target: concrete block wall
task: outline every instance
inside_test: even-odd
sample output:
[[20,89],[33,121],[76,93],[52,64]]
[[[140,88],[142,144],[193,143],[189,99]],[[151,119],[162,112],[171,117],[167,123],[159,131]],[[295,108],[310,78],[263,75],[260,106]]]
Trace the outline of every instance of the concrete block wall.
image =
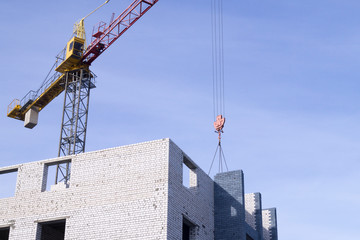
[[261,193],[249,193],[245,195],[245,219],[247,226],[247,234],[250,236],[255,240],[262,240],[263,238],[262,214],[262,212]]
[[[183,219],[190,222],[193,226],[190,238],[192,240],[214,240],[214,205],[213,188],[214,188],[212,179],[201,169],[178,147],[171,141],[170,142],[169,179],[168,223],[168,240],[178,240],[182,239],[182,227]],[[188,188],[183,185],[183,162],[189,167],[190,171],[189,177],[190,187]]]
[[242,170],[227,172],[217,174],[214,179],[214,210],[215,232],[215,240],[277,240],[276,208],[262,210],[262,202],[260,193],[254,193],[244,194],[244,176]]
[[222,173],[215,175],[214,182],[214,198],[215,210],[214,214],[215,228],[215,240],[246,240],[245,212],[244,203],[244,178],[243,173],[240,169],[239,171],[234,171]]
[[277,222],[276,209],[277,208],[268,208],[270,209],[266,209],[262,210],[263,228],[263,234],[264,240],[278,240]]
[[247,193],[249,194],[245,194],[245,211],[246,209],[245,215],[245,219],[248,224],[251,228],[256,229],[256,219],[255,215],[256,209],[255,194],[253,193]]
[[[214,181],[203,171],[174,143],[169,139],[159,140],[64,157],[0,168],[0,173],[18,170],[15,197],[0,199],[0,228],[10,227],[10,240],[39,239],[39,224],[59,220],[66,220],[65,239],[77,240],[88,239],[115,239],[178,240],[182,239],[182,229],[184,223],[191,225],[190,240],[246,240],[248,236],[255,240],[277,240],[276,209],[261,210],[261,195],[257,193],[244,195],[244,176],[241,170],[217,174]],[[61,183],[50,188],[46,186],[49,165],[71,161],[71,175],[68,187]],[[182,181],[184,164],[190,169],[189,177],[190,187],[185,187]],[[261,221],[264,225],[262,231]]]
[[[167,239],[168,218],[169,166],[169,139],[155,141],[137,144],[60,158],[18,165],[9,168],[18,170],[17,184],[15,197],[0,199],[0,227],[10,226],[10,240],[36,239],[38,223],[62,219],[66,219],[65,239],[153,239]],[[70,159],[72,165],[70,183],[69,188],[59,188],[55,191],[44,191],[44,184],[47,173],[47,165]]]

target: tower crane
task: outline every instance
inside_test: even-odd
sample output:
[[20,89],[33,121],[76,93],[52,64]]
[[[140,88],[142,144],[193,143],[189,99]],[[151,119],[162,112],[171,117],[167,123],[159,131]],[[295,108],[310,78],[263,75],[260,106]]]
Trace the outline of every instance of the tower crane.
[[[58,153],[58,157],[81,153],[85,151],[85,146],[88,114],[90,90],[95,87],[95,74],[90,71],[89,66],[154,5],[159,0],[135,0],[117,17],[111,20],[109,24],[102,22],[94,27],[90,45],[86,46],[86,42],[84,20],[93,13],[110,1],[108,0],[74,25],[74,30],[71,39],[67,42],[66,47],[56,56],[57,60],[42,84],[39,89],[30,91],[20,100],[16,99],[12,101],[8,107],[7,114],[8,117],[24,121],[24,126],[31,129],[37,125],[39,112],[43,109],[55,98],[64,91],[64,99],[60,138]],[[67,184],[70,176],[69,164],[64,165],[58,164],[57,169],[55,183],[63,181]]]

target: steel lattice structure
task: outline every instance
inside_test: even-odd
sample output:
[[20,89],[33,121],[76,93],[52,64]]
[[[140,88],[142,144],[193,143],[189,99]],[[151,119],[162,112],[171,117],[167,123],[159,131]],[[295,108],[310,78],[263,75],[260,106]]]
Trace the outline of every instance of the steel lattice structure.
[[88,114],[90,90],[95,87],[95,76],[89,70],[83,69],[79,69],[66,73],[63,113],[61,128],[60,140],[58,156],[65,155],[63,156],[81,153],[85,151],[85,143]]
[[[58,156],[67,156],[85,152],[85,145],[89,104],[90,90],[95,87],[95,75],[89,70],[89,66],[107,49],[150,9],[159,1],[157,0],[134,0],[116,19],[111,21],[108,25],[101,21],[92,35],[92,41],[88,47],[86,47],[84,23],[84,19],[101,7],[110,1],[106,0],[106,2],[76,23],[72,38],[68,42],[66,46],[57,57],[57,61],[46,77],[40,88],[36,91],[29,91],[22,100],[14,99],[8,107],[7,116],[19,120],[24,121],[24,126],[31,129],[37,125],[39,112],[55,98],[64,91],[65,92],[63,110]],[[55,183],[62,182],[69,183],[71,162],[65,161],[57,164],[56,176]],[[55,73],[51,74],[54,69]]]
[[67,187],[69,184],[71,168],[71,165],[69,161],[66,162],[57,164],[56,167],[55,184],[59,183],[60,182],[64,182]]
[[[59,148],[58,153],[58,157],[63,156],[72,155],[85,152],[86,135],[89,105],[90,90],[95,87],[95,75],[87,69],[83,68],[65,73],[65,89],[63,111]],[[70,169],[69,162],[57,165],[56,175],[55,183],[63,181],[67,184],[70,178]]]
[[93,61],[111,45],[122,35],[138,20],[151,8],[159,1],[157,0],[136,0],[114,20],[107,26],[105,22],[100,22],[97,28],[94,29],[92,42],[88,47],[84,54],[82,58],[82,62],[90,65]]

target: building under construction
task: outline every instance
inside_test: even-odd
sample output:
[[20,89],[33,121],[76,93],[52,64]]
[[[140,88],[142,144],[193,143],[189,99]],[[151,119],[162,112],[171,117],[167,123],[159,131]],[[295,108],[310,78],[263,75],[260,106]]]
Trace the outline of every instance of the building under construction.
[[[162,139],[154,141],[119,147],[1,168],[0,174],[17,173],[16,187],[14,196],[0,199],[0,240],[17,240],[32,239],[36,240],[89,239],[128,239],[211,240],[277,240],[276,209],[262,209],[261,194],[257,193],[244,194],[244,176],[241,170],[221,173],[217,174],[213,180],[170,139]],[[58,182],[56,185],[48,186],[51,167],[65,163],[69,165],[69,179]],[[190,178],[184,180],[184,175]]]
[[141,240],[278,240],[276,208],[262,209],[261,193],[244,193],[244,176],[242,170],[222,172],[222,160],[221,136],[225,122],[224,87],[224,62],[222,28],[222,1],[212,1],[213,31],[213,74],[215,131],[218,135],[219,162],[221,167],[220,172],[212,179],[178,147],[169,139],[165,139],[85,153],[85,147],[90,91],[95,87],[95,75],[90,69],[91,64],[148,11],[156,4],[159,0],[134,0],[117,18],[113,15],[109,24],[101,22],[95,27],[91,36],[91,43],[87,46],[83,20],[110,1],[106,2],[75,24],[73,35],[57,57],[54,65],[39,89],[30,91],[21,99],[14,99],[8,107],[7,116],[24,122],[24,126],[31,129],[38,124],[39,112],[64,91],[64,98],[58,154],[58,158],[0,168],[0,176],[8,174],[16,175],[14,195],[0,199],[0,240],[93,240]]

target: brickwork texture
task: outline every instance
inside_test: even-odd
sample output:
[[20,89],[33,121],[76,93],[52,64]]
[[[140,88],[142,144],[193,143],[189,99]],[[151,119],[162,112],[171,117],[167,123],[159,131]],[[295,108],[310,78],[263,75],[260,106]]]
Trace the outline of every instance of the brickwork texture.
[[[242,170],[217,174],[214,181],[173,142],[169,138],[59,158],[0,168],[0,174],[8,172],[17,171],[15,196],[0,199],[0,229],[10,229],[9,240],[40,239],[41,229],[38,227],[50,222],[65,221],[65,240],[101,239],[122,240],[141,240],[182,240],[184,225],[189,228],[190,240],[244,240],[250,237],[254,240],[277,240],[276,213],[275,209],[261,210],[261,197],[259,193],[244,195],[244,178]],[[71,162],[71,175],[68,185],[61,183],[47,187],[50,166],[67,161]],[[185,165],[189,170],[189,186],[183,184],[183,169]]]

